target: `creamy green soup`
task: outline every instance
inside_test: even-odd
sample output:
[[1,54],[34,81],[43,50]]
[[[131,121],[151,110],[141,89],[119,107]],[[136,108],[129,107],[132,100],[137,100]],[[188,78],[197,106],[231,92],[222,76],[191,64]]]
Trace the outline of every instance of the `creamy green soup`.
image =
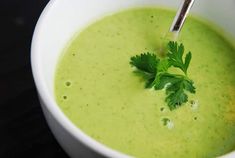
[[144,81],[135,75],[129,63],[130,57],[145,52],[157,53],[164,37],[174,17],[175,12],[156,8],[140,8],[125,11],[106,17],[94,23],[76,35],[66,48],[58,64],[55,79],[55,91],[56,99],[61,109],[74,124],[96,140],[112,148],[132,156],[142,158],[210,158],[222,155],[235,149],[235,48],[209,24],[193,17],[188,18],[179,38],[179,42],[183,42],[187,51],[191,50],[193,57],[189,69],[188,74],[195,83],[196,94],[189,94],[189,101],[178,109],[170,111],[165,100],[165,92],[144,88]]

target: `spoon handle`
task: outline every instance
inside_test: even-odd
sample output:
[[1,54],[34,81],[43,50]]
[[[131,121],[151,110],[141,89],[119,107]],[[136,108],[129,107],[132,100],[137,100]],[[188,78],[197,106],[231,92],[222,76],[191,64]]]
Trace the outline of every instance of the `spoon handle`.
[[192,7],[195,0],[184,0],[184,1],[180,7],[175,17],[171,27],[170,30],[170,32],[172,32],[176,34],[178,34],[180,31],[189,12],[191,8]]

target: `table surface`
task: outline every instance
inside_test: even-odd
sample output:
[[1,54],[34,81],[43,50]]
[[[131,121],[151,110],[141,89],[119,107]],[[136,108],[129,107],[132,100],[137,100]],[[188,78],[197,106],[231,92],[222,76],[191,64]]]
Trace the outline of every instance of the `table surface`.
[[42,10],[49,0],[1,0],[0,3],[0,67],[0,132],[0,158],[7,158],[29,157],[34,158],[69,158],[56,141],[49,129],[44,118],[37,96],[30,65],[30,45],[33,31],[38,18]]

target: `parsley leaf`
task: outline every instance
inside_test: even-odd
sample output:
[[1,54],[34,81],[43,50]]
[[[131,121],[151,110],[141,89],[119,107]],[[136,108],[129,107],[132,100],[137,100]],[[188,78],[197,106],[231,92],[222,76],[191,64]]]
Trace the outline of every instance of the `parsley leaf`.
[[169,61],[172,66],[180,68],[185,74],[187,74],[187,70],[192,57],[192,55],[190,51],[185,57],[185,59],[183,62],[184,46],[181,42],[181,44],[179,46],[177,42],[171,41],[170,41],[168,45],[168,51],[167,56],[169,57]]
[[130,64],[134,66],[138,69],[149,73],[156,73],[157,69],[156,68],[159,61],[160,61],[155,54],[150,54],[149,52],[147,53],[146,53],[132,57],[131,58]]
[[166,83],[165,86],[167,98],[166,96],[166,102],[167,102],[170,109],[172,110],[176,108],[184,103],[188,101],[188,97],[186,93],[186,92],[195,93],[195,88],[192,81],[185,78],[184,76],[178,75],[176,75],[166,74],[162,76],[161,81]]
[[[187,93],[195,93],[194,82],[187,77],[187,72],[192,56],[191,52],[187,53],[184,60],[183,59],[184,52],[184,48],[183,44],[178,45],[177,42],[170,41],[168,44],[168,48],[166,58],[160,59],[154,54],[149,53],[144,53],[140,55],[137,55],[131,58],[130,64],[136,68],[135,73],[143,77],[146,81],[145,88],[150,88],[154,87],[155,90],[160,90],[165,89],[166,93],[166,98],[165,100],[171,111],[172,110],[177,108],[188,101],[188,97]],[[185,75],[176,74],[172,74],[167,71],[172,66],[181,69]]]
[[157,66],[160,61],[160,60],[155,54],[145,53],[144,54],[133,56],[135,57],[131,57],[131,59],[130,64],[135,67],[136,67],[135,73],[141,76],[146,80],[146,84],[145,87],[147,88],[151,88],[157,72]]

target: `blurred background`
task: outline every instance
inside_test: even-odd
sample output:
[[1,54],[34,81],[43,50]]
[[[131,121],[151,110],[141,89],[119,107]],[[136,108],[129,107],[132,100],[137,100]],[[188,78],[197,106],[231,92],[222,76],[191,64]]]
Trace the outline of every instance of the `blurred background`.
[[16,158],[21,157],[28,158],[26,157],[35,158],[66,158],[68,157],[56,141],[49,129],[46,123],[40,107],[31,71],[30,62],[30,48],[33,31],[40,14],[43,9],[48,2],[48,0],[1,0],[0,3],[0,67],[0,140],[0,158]]

